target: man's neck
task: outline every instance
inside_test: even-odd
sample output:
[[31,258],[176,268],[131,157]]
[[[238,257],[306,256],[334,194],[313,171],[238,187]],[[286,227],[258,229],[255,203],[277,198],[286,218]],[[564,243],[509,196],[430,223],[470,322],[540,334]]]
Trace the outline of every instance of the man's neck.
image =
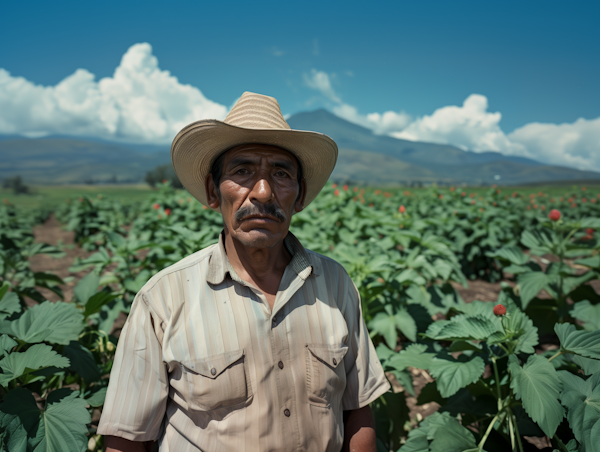
[[283,239],[270,248],[251,248],[247,247],[231,236],[225,228],[224,235],[224,244],[228,259],[231,265],[239,277],[243,280],[255,286],[264,293],[272,309],[273,303],[286,267],[293,258],[285,246]]

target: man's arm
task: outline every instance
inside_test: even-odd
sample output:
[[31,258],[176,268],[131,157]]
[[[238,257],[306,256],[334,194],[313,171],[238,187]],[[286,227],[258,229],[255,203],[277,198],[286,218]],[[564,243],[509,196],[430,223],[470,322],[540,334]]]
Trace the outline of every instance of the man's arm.
[[344,442],[342,452],[376,452],[376,439],[374,421],[370,408],[368,405],[360,409],[349,411],[347,417],[344,422]]
[[103,438],[105,438],[105,445],[106,449],[105,452],[151,452],[154,441],[139,442],[133,441],[128,440],[120,437],[107,435]]

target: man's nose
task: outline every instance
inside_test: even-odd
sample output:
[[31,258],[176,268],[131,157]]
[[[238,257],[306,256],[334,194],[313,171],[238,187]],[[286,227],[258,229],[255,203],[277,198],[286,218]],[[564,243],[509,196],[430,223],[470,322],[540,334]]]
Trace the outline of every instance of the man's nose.
[[252,190],[250,194],[250,201],[255,200],[263,204],[265,204],[271,201],[273,197],[273,192],[272,187],[270,183],[266,178],[262,177],[255,183]]

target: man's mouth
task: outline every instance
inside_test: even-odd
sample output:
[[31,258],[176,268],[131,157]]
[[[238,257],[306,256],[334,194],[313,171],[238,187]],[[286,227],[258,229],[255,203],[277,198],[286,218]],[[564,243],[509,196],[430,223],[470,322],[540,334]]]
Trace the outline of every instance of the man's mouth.
[[248,206],[240,208],[235,215],[235,220],[238,222],[253,220],[273,221],[281,223],[285,222],[286,218],[287,218],[283,210],[279,207],[275,205],[265,205],[260,208],[256,206]]
[[253,220],[267,220],[271,221],[280,222],[280,220],[272,216],[266,215],[250,215],[243,218],[242,217],[242,221]]

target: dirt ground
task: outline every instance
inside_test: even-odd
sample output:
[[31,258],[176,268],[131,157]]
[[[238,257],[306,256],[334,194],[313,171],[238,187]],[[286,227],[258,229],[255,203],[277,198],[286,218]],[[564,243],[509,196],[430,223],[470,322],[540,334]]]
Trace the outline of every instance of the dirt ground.
[[[66,255],[60,259],[42,255],[35,256],[30,260],[33,271],[49,271],[68,281],[62,288],[65,296],[65,301],[70,301],[73,296],[73,288],[77,281],[85,275],[87,271],[72,273],[68,270],[76,257],[85,258],[91,254],[74,245],[74,233],[64,230],[52,215],[45,223],[34,228],[35,241],[56,245],[61,244],[66,246]],[[439,405],[435,402],[417,406],[417,398],[423,388],[428,382],[433,381],[427,372],[417,369],[411,369],[416,397],[406,396],[407,404],[410,410],[410,418],[412,422],[416,422],[435,412],[439,409]],[[466,302],[471,302],[475,300],[495,302],[500,291],[500,283],[491,283],[479,280],[468,281],[467,289],[457,283],[452,284]],[[528,441],[541,449],[548,446],[547,439],[532,438]],[[544,256],[536,259],[544,269],[550,261],[556,260],[553,256]],[[405,390],[391,374],[389,376],[395,393]],[[48,290],[41,290],[48,300],[56,301],[60,298]],[[589,283],[600,293],[600,281],[594,281]],[[119,318],[117,322],[119,327],[124,323],[124,318]],[[546,294],[541,293],[539,298],[550,297]]]

